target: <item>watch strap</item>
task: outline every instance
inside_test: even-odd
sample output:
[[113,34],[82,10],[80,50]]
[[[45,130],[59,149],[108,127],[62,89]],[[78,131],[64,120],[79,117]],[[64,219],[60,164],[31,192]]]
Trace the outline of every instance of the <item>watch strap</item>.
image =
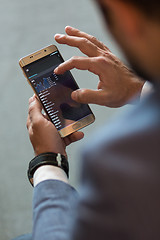
[[59,167],[64,170],[68,178],[69,176],[69,166],[67,158],[59,153],[46,152],[48,153],[44,153],[40,154],[32,159],[29,164],[27,175],[28,175],[28,178],[32,186],[33,186],[33,176],[36,170],[40,167],[44,165],[50,165],[54,166]]

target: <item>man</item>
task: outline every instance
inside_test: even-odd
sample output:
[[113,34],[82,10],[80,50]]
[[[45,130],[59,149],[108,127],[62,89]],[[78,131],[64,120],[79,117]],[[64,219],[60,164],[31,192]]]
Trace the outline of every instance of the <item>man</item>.
[[[127,113],[108,127],[104,127],[90,140],[90,144],[83,149],[82,159],[83,165],[81,179],[80,196],[78,197],[75,191],[69,184],[64,171],[58,167],[42,164],[34,173],[34,196],[33,211],[34,216],[33,229],[33,239],[77,240],[128,239],[160,239],[159,225],[160,219],[160,211],[159,207],[160,197],[159,185],[160,181],[159,173],[160,169],[159,157],[160,153],[159,143],[160,139],[160,95],[159,91],[160,63],[160,2],[156,0],[149,1],[139,0],[100,0],[98,1],[110,30],[120,45],[133,68],[139,75],[152,81],[156,90],[132,112]],[[98,91],[79,90],[71,95],[75,101],[92,102],[102,105],[112,106],[121,106],[138,91],[140,92],[143,85],[132,74],[129,78],[129,84],[122,84],[123,94],[119,99],[111,97],[113,93],[108,91],[111,82],[106,82],[107,66],[119,67],[124,75],[124,67],[120,68],[120,63],[101,43],[87,35],[69,27],[66,31],[68,36],[57,35],[55,39],[60,43],[64,43],[78,48],[89,57],[75,57],[64,63],[55,70],[55,74],[60,74],[67,70],[74,68],[91,71],[99,76]],[[41,113],[41,107],[37,99],[33,96],[30,100],[28,123],[27,124],[32,144],[36,155],[46,161],[47,152],[59,153],[66,156],[65,146],[72,142],[83,138],[83,133],[76,133],[62,140],[54,127]],[[115,81],[114,87],[115,91],[117,86]],[[132,90],[126,86],[133,86]]]

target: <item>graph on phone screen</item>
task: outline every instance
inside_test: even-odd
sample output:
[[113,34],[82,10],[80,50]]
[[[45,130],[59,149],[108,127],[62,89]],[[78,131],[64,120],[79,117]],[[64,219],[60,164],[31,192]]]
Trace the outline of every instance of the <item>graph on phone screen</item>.
[[38,82],[40,83],[35,83],[37,82],[33,79],[32,81],[31,79],[32,84],[34,84],[35,88],[37,92],[37,93],[41,93],[40,92],[45,90],[54,86],[56,86],[56,84],[55,80],[58,80],[57,76],[53,73],[52,75],[54,76],[54,80],[52,76],[46,77],[45,77],[40,81]]

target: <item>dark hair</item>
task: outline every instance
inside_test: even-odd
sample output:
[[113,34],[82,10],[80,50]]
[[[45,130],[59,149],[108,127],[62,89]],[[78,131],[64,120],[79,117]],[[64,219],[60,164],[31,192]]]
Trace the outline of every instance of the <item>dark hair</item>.
[[140,10],[147,16],[150,18],[159,20],[160,22],[160,0],[120,0],[127,3],[129,3],[135,6]]

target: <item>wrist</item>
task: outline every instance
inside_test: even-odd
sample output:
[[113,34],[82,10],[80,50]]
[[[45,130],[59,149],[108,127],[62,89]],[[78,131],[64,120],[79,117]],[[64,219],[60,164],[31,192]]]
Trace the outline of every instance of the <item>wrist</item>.
[[42,166],[49,165],[61,168],[65,172],[68,177],[69,173],[69,167],[67,159],[63,154],[62,156],[59,152],[58,154],[56,153],[49,152],[47,153],[43,153],[35,157],[30,161],[28,171],[28,178],[31,184],[33,185],[33,176],[37,169],[41,167]]
[[142,90],[145,83],[145,81],[137,77],[135,77],[133,78],[132,87],[130,87],[130,92],[129,96],[130,96],[129,100],[131,100],[135,97],[137,97],[138,100],[140,100]]
[[67,158],[67,154],[65,150],[63,149],[58,149],[58,147],[56,147],[56,150],[53,150],[52,146],[51,148],[48,148],[48,146],[43,149],[43,147],[38,147],[34,148],[34,151],[35,157],[41,155],[41,154],[50,153],[54,153],[58,154],[59,153]]

